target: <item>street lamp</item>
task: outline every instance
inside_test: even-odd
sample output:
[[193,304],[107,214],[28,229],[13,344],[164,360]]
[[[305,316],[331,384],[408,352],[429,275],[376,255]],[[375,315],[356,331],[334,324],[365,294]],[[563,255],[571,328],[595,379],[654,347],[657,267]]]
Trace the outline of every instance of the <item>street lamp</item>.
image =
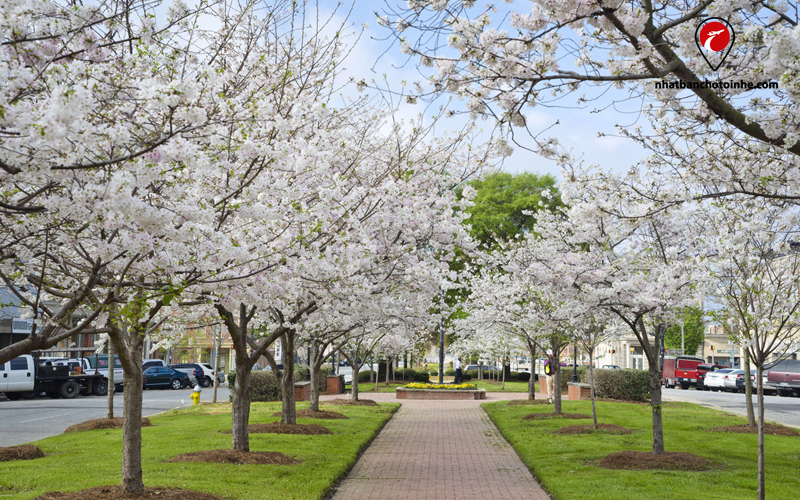
[[573,377],[572,381],[573,383],[577,383],[579,382],[577,372],[577,339],[578,338],[574,339],[573,348]]

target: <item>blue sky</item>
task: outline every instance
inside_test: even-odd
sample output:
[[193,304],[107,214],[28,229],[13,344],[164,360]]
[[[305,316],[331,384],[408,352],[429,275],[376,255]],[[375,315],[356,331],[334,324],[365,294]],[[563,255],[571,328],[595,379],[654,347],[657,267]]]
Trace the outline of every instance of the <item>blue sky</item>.
[[[596,108],[603,108],[612,105],[612,96],[622,100],[628,95],[612,89],[595,101],[578,108],[574,103],[576,98],[568,96],[559,103],[563,107],[551,108],[540,106],[527,110],[526,115],[530,129],[534,132],[538,132],[558,122],[546,135],[557,137],[563,146],[571,149],[577,155],[582,155],[587,163],[618,171],[626,170],[649,154],[630,140],[617,136],[615,125],[630,126],[637,124],[649,129],[648,123],[637,115],[640,105],[635,101],[623,103],[597,113],[590,112]],[[356,0],[350,20],[356,26],[366,24],[367,28],[345,65],[349,74],[358,80],[383,79],[384,73],[390,82],[411,81],[419,79],[416,60],[410,60],[389,40],[385,40],[389,31],[377,24],[374,10],[384,11],[384,1]],[[551,173],[560,177],[560,172],[555,163],[520,148],[515,148],[515,153],[504,162],[503,169],[510,172],[528,171],[538,173]],[[404,111],[410,117],[422,110],[422,105],[407,107]],[[338,2],[321,0],[319,5],[324,9],[333,10]],[[481,121],[478,125],[487,132],[492,130],[493,122]],[[524,144],[530,142],[523,131],[517,134],[517,140]],[[467,118],[459,117],[454,119],[452,128],[457,128]],[[587,95],[600,95],[599,89],[588,89]],[[346,13],[349,5],[339,7],[341,13]],[[509,8],[498,1],[498,9]],[[524,3],[510,7],[523,8]],[[452,106],[459,107],[461,103],[455,102]],[[388,0],[399,5],[399,0]],[[598,137],[599,132],[607,135],[603,137]]]

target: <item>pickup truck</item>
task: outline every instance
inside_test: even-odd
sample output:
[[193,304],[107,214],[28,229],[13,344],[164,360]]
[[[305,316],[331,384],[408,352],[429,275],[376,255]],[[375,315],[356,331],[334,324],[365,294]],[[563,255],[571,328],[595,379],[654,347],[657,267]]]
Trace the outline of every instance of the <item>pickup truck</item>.
[[783,397],[792,395],[796,396],[800,395],[800,360],[784,360],[765,368],[766,381],[765,386],[765,390],[774,388],[779,396]]
[[37,358],[31,355],[22,355],[0,366],[0,392],[4,393],[9,400],[16,400],[22,397],[29,399],[42,391],[52,398],[74,398],[79,394],[105,396],[108,390],[108,381],[102,374],[80,374],[70,375],[70,366],[39,363]]
[[[83,373],[90,374],[99,374],[107,379],[109,371],[108,368],[107,355],[103,355],[105,359],[97,359],[97,357],[70,358],[57,360],[52,362],[53,365],[65,365],[70,367],[70,372],[75,371],[75,367],[80,366]],[[124,373],[118,358],[115,357],[114,379],[116,392],[121,392],[123,387]]]
[[687,356],[679,356],[675,357],[666,357],[663,359],[662,384],[668,388],[672,388],[678,385],[684,390],[688,390],[692,386],[699,389],[703,387],[701,374],[698,371],[698,366],[705,362],[702,358]]

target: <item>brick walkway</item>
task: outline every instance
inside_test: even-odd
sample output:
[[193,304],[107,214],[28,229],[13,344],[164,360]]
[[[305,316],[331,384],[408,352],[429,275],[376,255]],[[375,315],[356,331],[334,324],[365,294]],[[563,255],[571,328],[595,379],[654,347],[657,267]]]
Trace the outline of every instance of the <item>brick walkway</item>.
[[[483,500],[491,498],[550,500],[480,406],[480,401],[403,401],[401,407],[365,452],[335,493],[334,500],[394,500]],[[394,395],[367,394],[361,398],[395,402]],[[514,396],[490,394],[490,399],[505,399],[525,397],[523,393]]]

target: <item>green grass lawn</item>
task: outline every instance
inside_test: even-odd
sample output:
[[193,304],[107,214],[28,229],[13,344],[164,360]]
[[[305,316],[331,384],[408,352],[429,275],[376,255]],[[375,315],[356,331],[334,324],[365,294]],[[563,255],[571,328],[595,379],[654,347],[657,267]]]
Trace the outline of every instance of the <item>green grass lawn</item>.
[[[219,432],[230,429],[230,405],[199,406],[184,410],[176,410],[151,418],[154,427],[142,428],[144,481],[146,486],[169,486],[202,491],[228,498],[243,499],[320,499],[334,482],[354,463],[358,452],[400,405],[385,404],[378,407],[322,407],[348,415],[349,420],[298,419],[298,423],[323,425],[332,431],[332,435],[308,436],[272,434],[250,434],[250,451],[276,451],[300,460],[302,464],[294,466],[262,465],[232,465],[193,463],[165,463],[172,457],[187,452],[231,448],[231,435]],[[0,498],[4,500],[33,498],[47,491],[75,491],[95,486],[121,483],[121,430],[100,430],[62,435],[35,442],[46,454],[45,458],[24,461],[0,462]],[[269,415],[280,409],[280,403],[253,403],[250,423],[271,423],[280,419]],[[300,403],[298,409],[309,405]]]
[[[597,467],[596,463],[609,453],[628,450],[652,451],[651,408],[647,406],[619,403],[597,403],[599,422],[620,425],[638,431],[630,435],[593,434],[589,435],[556,435],[551,432],[569,425],[591,424],[591,420],[522,420],[526,414],[536,412],[552,412],[552,406],[513,406],[504,401],[482,405],[494,422],[548,491],[558,500],[614,500],[633,499],[659,500],[718,498],[723,499],[753,499],[757,494],[757,435],[704,432],[711,427],[746,424],[746,420],[740,417],[686,403],[666,403],[664,409],[664,437],[666,450],[690,452],[714,461],[719,467],[707,472],[645,471],[608,470]],[[793,500],[800,494],[800,437],[767,436],[766,441],[766,498]],[[591,414],[591,402],[565,400],[563,412]]]

